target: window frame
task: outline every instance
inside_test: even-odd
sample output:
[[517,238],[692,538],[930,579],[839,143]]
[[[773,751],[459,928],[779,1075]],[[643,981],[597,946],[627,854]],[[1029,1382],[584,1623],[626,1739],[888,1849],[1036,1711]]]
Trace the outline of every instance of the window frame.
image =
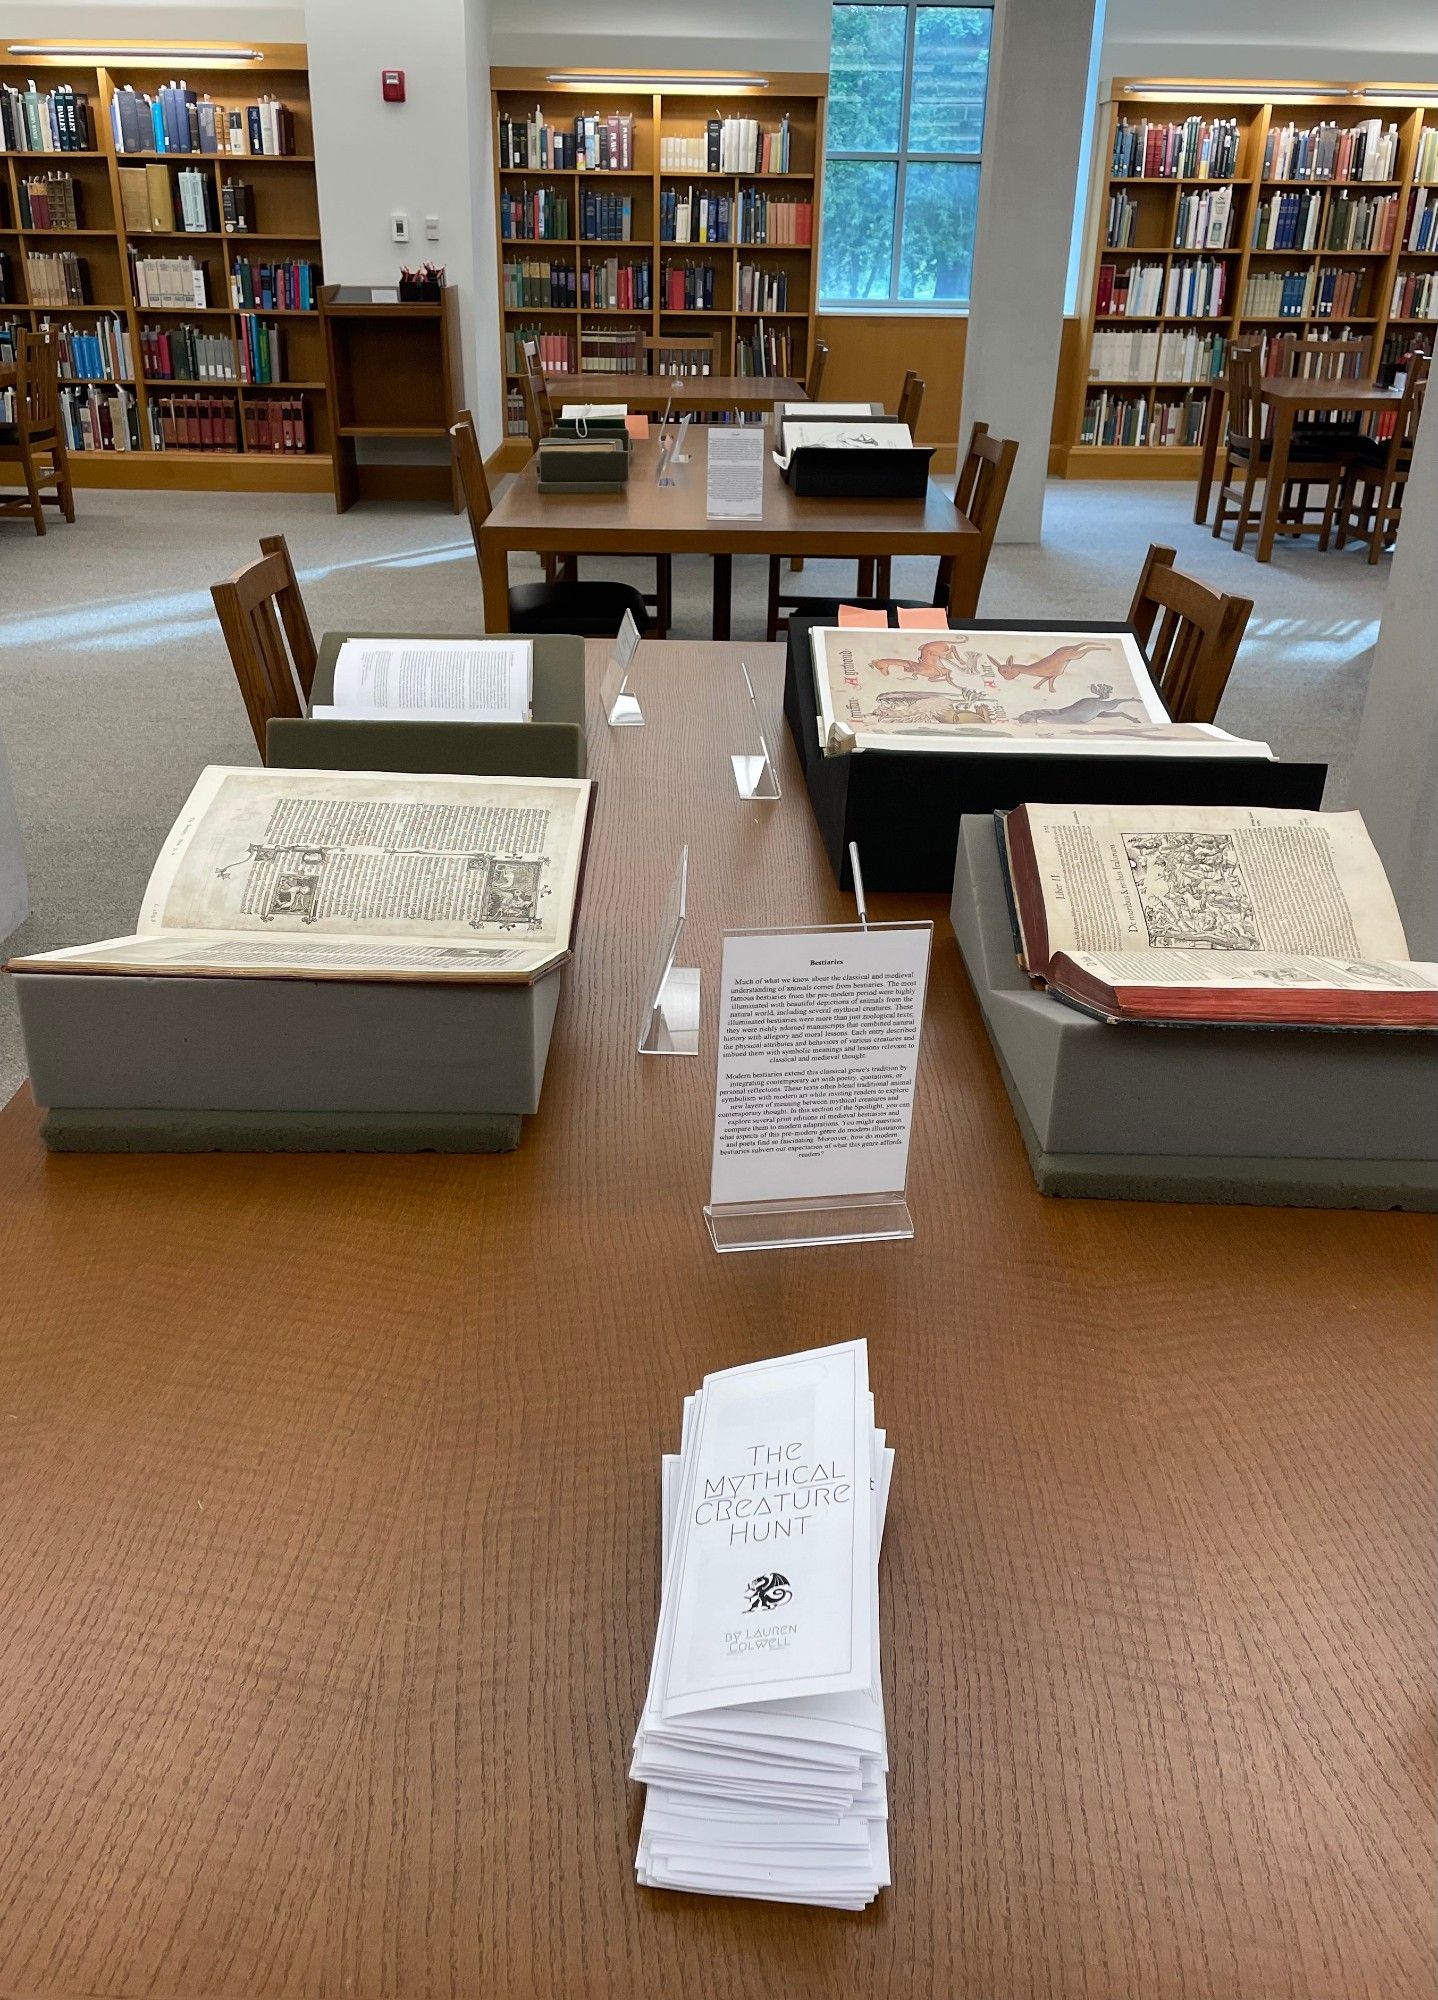
[[[989,131],[988,113],[997,0],[832,0],[832,6],[904,6],[906,19],[897,151],[831,148],[826,127],[820,186],[830,161],[896,165],[893,244],[887,297],[831,298],[823,293],[823,214],[818,249],[817,309],[821,312],[958,314],[968,311],[971,294],[960,298],[905,299],[899,296],[908,166],[914,164],[972,165],[983,175],[983,143]],[[987,46],[983,125],[979,151],[972,152],[938,151],[908,148],[918,20],[921,7],[960,4],[990,14],[990,31]]]

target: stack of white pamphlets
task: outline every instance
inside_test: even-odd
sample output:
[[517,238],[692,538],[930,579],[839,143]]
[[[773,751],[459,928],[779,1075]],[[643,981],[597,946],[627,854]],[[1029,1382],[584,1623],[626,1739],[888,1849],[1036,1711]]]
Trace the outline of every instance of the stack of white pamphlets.
[[346,639],[340,646],[335,665],[332,703],[312,706],[315,718],[354,720],[385,719],[514,722],[529,721],[532,710],[533,643],[530,639],[484,638],[463,640],[420,638],[390,639]]
[[714,1373],[684,1406],[680,1454],[662,1460],[663,1550],[661,1607],[648,1692],[630,1773],[648,1786],[636,1870],[646,1886],[858,1910],[888,1884],[886,1745],[880,1678],[877,1563],[893,1455],[875,1424],[865,1341],[859,1340]]

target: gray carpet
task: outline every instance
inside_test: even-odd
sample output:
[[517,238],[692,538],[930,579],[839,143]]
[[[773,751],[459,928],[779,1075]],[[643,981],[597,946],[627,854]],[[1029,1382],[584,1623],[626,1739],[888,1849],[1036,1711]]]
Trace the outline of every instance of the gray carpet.
[[[367,505],[338,518],[327,498],[83,492],[73,528],[57,522],[42,541],[21,521],[0,522],[0,721],[26,838],[33,915],[7,945],[10,953],[128,932],[157,848],[203,764],[255,762],[255,749],[208,595],[208,584],[255,557],[260,533],[284,531],[301,574],[314,629],[478,630],[481,607],[478,568],[464,521],[436,508]],[[1251,594],[1256,606],[1219,720],[1234,732],[1265,737],[1281,755],[1331,761],[1328,803],[1341,803],[1388,566],[1368,567],[1361,549],[1320,556],[1310,541],[1284,543],[1265,567],[1192,525],[1188,484],[1050,482],[1044,546],[995,549],[981,607],[984,616],[1123,617],[1149,541],[1177,546],[1181,566],[1216,586]],[[675,636],[707,635],[710,565],[689,557],[675,562]],[[759,558],[735,560],[734,635],[762,637],[766,564]],[[0,991],[0,1103],[24,1074],[9,982]],[[852,590],[852,565],[810,563],[804,588]],[[896,593],[928,595],[932,564],[896,562]],[[603,573],[652,579],[652,565],[614,563]]]

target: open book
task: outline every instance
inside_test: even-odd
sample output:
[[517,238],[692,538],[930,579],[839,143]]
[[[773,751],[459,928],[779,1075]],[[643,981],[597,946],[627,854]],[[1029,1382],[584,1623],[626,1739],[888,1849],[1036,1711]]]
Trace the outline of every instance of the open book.
[[1128,631],[887,631],[817,626],[810,629],[821,750],[826,754],[885,749],[950,753],[970,751],[1248,756],[1272,759],[1267,744],[1233,738],[1212,725],[1172,723],[1153,684],[1138,642]]
[[1328,814],[1253,807],[1027,805],[996,816],[1023,968],[1061,999],[1113,1021],[1404,1028],[1438,1027],[1438,967],[1409,963],[1403,927],[1380,859],[1357,812]]
[[528,721],[532,711],[533,643],[527,639],[351,638],[341,644],[335,664],[332,704],[313,706],[314,717],[351,720],[419,719],[497,723]]
[[15,959],[13,971],[530,983],[569,955],[593,791],[589,780],[413,775],[210,767],[202,774],[168,836],[151,874],[134,936]]

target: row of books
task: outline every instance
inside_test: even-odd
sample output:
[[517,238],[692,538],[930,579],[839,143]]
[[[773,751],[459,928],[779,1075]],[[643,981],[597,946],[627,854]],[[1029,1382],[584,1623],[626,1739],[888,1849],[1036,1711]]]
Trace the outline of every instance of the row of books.
[[1180,122],[1159,123],[1145,119],[1132,123],[1121,116],[1115,134],[1111,170],[1114,176],[1128,178],[1230,178],[1237,174],[1240,138],[1237,121],[1231,118],[1207,119],[1195,114]]
[[732,116],[707,120],[704,135],[662,136],[660,140],[660,172],[786,173],[791,170],[791,125],[787,112],[777,127],[765,132],[757,120]]
[[220,230],[220,209],[213,176],[208,170],[196,168],[180,168],[175,175],[175,185],[179,201],[179,224],[181,231],[197,233],[216,232]]
[[251,453],[262,452],[298,455],[309,451],[305,403],[302,397],[250,398],[242,404],[242,419],[245,450]]
[[1272,196],[1258,205],[1252,241],[1254,248],[1266,250],[1308,250],[1316,248],[1322,215],[1323,196],[1315,191],[1289,190]]
[[739,312],[784,312],[788,310],[788,277],[785,272],[741,263],[736,274],[735,308]]
[[1139,200],[1125,189],[1115,189],[1108,197],[1104,242],[1107,248],[1128,248],[1134,245],[1137,237],[1140,209]]
[[285,377],[283,333],[275,323],[262,320],[252,314],[244,314],[239,319],[239,354],[242,380],[248,384],[263,386],[282,381]]
[[502,291],[505,308],[573,308],[578,302],[576,276],[573,264],[538,258],[506,258],[503,266]]
[[21,175],[17,182],[19,219],[21,229],[50,230],[78,229],[81,225],[81,206],[74,177],[67,173]]
[[581,327],[579,339],[579,367],[582,372],[607,373],[628,373],[640,371],[642,362],[644,334],[637,328],[597,328]]
[[270,94],[246,105],[228,106],[215,102],[207,93],[200,97],[182,81],[170,83],[153,93],[137,92],[129,84],[114,94],[109,112],[116,153],[136,153],[285,156],[296,152],[295,120],[288,106]]
[[179,168],[172,183],[170,169],[161,162],[145,166],[119,168],[122,214],[127,234],[176,233],[178,220],[179,233],[247,232],[254,223],[253,187],[250,183],[229,178],[223,181],[217,198],[212,177],[205,169]]
[[12,85],[0,85],[0,151],[72,152],[93,150],[96,141],[87,99],[65,84],[42,93],[31,78],[23,91]]
[[89,274],[86,259],[68,251],[50,252],[29,251],[27,255],[27,279],[31,304],[37,306],[61,306],[86,303],[90,296]]
[[14,269],[8,252],[0,247],[0,303],[10,303],[16,300]]
[[664,309],[671,311],[689,311],[714,310],[716,271],[712,264],[670,263],[663,266],[661,277],[661,296]]
[[565,240],[573,237],[569,197],[553,188],[534,188],[521,191],[500,190],[500,233],[503,240]]
[[1395,122],[1385,128],[1376,116],[1350,127],[1341,127],[1334,121],[1322,121],[1310,128],[1299,128],[1292,122],[1269,131],[1265,142],[1262,170],[1264,180],[1381,181],[1396,178],[1400,135]]
[[809,246],[812,242],[813,218],[813,201],[775,197],[761,189],[746,187],[738,191],[738,241],[748,244],[795,246]]
[[319,286],[322,282],[320,267],[307,259],[285,259],[258,263],[241,257],[232,264],[229,281],[232,306],[238,310],[265,310],[310,311],[316,309]]
[[1422,184],[1438,184],[1438,124],[1429,124],[1421,131],[1415,155],[1413,175],[1415,182]]
[[1395,279],[1390,310],[1390,317],[1408,319],[1438,319],[1438,272],[1400,272]]
[[1234,212],[1232,183],[1196,190],[1179,198],[1177,209],[1174,242],[1180,248],[1207,249],[1228,247],[1233,241]]
[[739,332],[735,341],[735,373],[740,376],[769,377],[795,377],[803,371],[796,329],[767,327],[761,321],[755,328]]
[[692,186],[687,190],[673,189],[661,190],[659,204],[660,241],[687,243],[729,243],[732,239],[734,202],[730,196],[706,189],[695,190]]
[[1411,197],[1404,240],[1405,249],[1416,251],[1431,251],[1438,248],[1438,192],[1431,193],[1424,189],[1415,189]]
[[1092,337],[1089,374],[1096,381],[1167,381],[1191,383],[1211,380],[1223,376],[1227,355],[1227,340],[1222,334],[1151,327],[1131,330],[1096,329]]
[[580,194],[580,237],[586,240],[615,241],[630,241],[633,236],[634,204],[632,196],[606,193],[587,187]]
[[1392,246],[1396,232],[1398,213],[1398,196],[1394,194],[1354,197],[1342,192],[1330,201],[1323,229],[1323,249],[1387,252]]
[[132,389],[118,386],[106,387],[91,385],[75,387],[62,384],[58,390],[57,405],[62,431],[69,449],[77,451],[127,451],[140,449],[140,431],[137,399]]
[[128,253],[133,297],[140,308],[184,309],[209,305],[207,268],[190,256],[176,257],[143,256],[131,247]]
[[1130,316],[1215,317],[1223,314],[1227,292],[1227,263],[1219,259],[1198,259],[1190,262],[1176,261],[1171,264],[1138,262],[1125,266],[1100,264],[1096,309],[1098,316]]
[[61,379],[118,383],[133,380],[135,375],[133,346],[127,324],[117,316],[98,319],[91,327],[77,327],[68,323],[53,327],[45,322],[44,328],[55,353],[57,372]]
[[587,308],[608,310],[648,310],[653,304],[650,266],[647,261],[626,260],[610,257],[596,263],[585,265],[581,272],[580,303]]
[[1357,313],[1363,294],[1366,274],[1362,270],[1326,267],[1284,272],[1250,272],[1245,284],[1242,312],[1245,317],[1278,318],[1301,317],[1348,317]]
[[242,439],[246,452],[304,454],[309,448],[304,400],[300,397],[246,399],[242,406],[231,396],[176,395],[150,396],[148,402],[152,448],[157,451],[179,450],[235,453]]
[[533,326],[505,330],[506,372],[512,375],[525,373],[524,345],[531,342],[537,345],[540,362],[546,373],[559,374],[574,372],[576,365],[576,351],[574,335],[568,332],[555,332]]
[[1195,445],[1201,440],[1208,398],[1192,394],[1177,399],[1103,390],[1086,400],[1079,442],[1084,445],[1137,446]]
[[566,128],[545,119],[542,108],[536,105],[533,117],[501,114],[499,125],[499,165],[506,170],[592,171],[597,170],[626,171],[634,169],[634,117],[632,113],[581,114]]
[[140,334],[141,356],[146,377],[151,380],[230,381],[237,379],[235,347],[229,335],[206,332],[202,328],[182,324],[168,327],[143,327]]

